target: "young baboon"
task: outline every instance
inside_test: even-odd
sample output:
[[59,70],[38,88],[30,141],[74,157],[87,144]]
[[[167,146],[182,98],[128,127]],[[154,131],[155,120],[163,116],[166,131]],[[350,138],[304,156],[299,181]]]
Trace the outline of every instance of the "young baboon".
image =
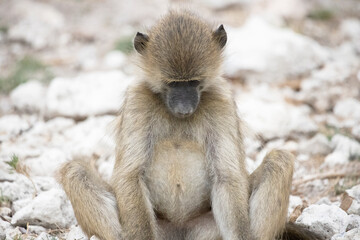
[[[80,160],[74,160],[65,164],[61,169],[59,179],[73,206],[79,224],[87,235],[95,235],[104,240],[151,240],[155,239],[194,240],[270,240],[281,237],[291,238],[291,231],[284,234],[293,169],[293,156],[287,152],[275,150],[268,154],[259,168],[249,176],[245,168],[241,126],[229,85],[221,76],[222,52],[227,40],[226,32],[222,25],[214,31],[209,25],[192,13],[172,11],[161,20],[146,34],[138,33],[134,40],[134,46],[139,54],[139,62],[143,74],[140,82],[128,89],[117,123],[117,134],[116,161],[110,184],[104,183],[87,164]],[[309,232],[298,231],[296,236],[304,235],[302,239],[312,239]],[[288,228],[298,230],[294,225]]]

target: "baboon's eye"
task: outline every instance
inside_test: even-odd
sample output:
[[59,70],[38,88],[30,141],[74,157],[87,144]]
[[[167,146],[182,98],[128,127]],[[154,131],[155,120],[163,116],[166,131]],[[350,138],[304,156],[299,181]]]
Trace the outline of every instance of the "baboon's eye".
[[176,81],[168,83],[168,86],[173,88],[176,87],[187,87],[185,86],[191,87],[195,87],[199,86],[200,82],[201,81],[196,80],[193,80],[189,81]]
[[200,82],[201,81],[196,80],[193,80],[188,82],[189,84],[189,86],[195,87],[199,86]]
[[175,87],[179,86],[181,82],[177,82],[176,81],[168,83],[168,86],[171,87]]

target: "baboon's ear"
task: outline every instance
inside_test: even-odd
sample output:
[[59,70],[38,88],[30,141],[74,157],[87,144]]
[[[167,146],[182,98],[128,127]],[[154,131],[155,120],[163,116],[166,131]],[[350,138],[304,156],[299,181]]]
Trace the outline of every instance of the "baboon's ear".
[[213,32],[214,39],[217,41],[221,48],[223,48],[225,45],[227,41],[227,34],[222,24],[221,24],[216,31]]
[[138,32],[137,33],[134,39],[134,47],[138,53],[143,54],[149,40],[149,39],[148,35]]

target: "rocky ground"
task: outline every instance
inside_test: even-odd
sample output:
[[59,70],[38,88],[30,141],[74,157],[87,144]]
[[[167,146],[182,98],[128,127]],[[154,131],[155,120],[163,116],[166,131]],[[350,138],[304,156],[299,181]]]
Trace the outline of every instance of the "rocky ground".
[[[59,165],[75,157],[86,157],[105,179],[109,179],[114,161],[113,126],[117,111],[121,105],[126,88],[136,77],[131,41],[137,30],[143,31],[171,6],[181,5],[180,1],[170,0],[97,1],[25,0],[2,0],[0,4],[0,229],[0,239],[69,239],[86,239],[77,225],[71,205],[54,178]],[[337,1],[325,0],[224,0],[198,0],[184,5],[197,10],[212,23],[224,23],[228,34],[228,45],[225,52],[224,76],[233,84],[240,115],[244,120],[246,136],[247,166],[251,173],[270,149],[277,148],[287,149],[297,156],[289,212],[289,220],[306,226],[332,240],[360,239],[360,2],[356,0]]]

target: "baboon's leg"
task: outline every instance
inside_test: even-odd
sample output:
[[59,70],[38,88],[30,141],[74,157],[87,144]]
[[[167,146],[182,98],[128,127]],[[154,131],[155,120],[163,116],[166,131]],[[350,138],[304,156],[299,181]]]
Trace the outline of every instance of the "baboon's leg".
[[257,240],[272,240],[284,229],[287,218],[287,212],[293,172],[294,158],[291,154],[285,151],[274,150],[267,154],[262,163],[250,176],[250,181],[251,193],[249,202],[250,212],[251,230]]
[[81,160],[73,160],[63,165],[59,173],[58,179],[64,189],[72,204],[76,218],[83,231],[89,236],[95,235],[102,240],[117,240],[121,239],[121,232],[116,201],[114,195],[110,186],[104,181],[100,177],[89,165],[89,164]]
[[220,240],[222,239],[220,233],[220,232],[217,226],[213,215],[211,211],[207,213],[202,215],[191,221],[187,224],[188,228],[185,240]]

